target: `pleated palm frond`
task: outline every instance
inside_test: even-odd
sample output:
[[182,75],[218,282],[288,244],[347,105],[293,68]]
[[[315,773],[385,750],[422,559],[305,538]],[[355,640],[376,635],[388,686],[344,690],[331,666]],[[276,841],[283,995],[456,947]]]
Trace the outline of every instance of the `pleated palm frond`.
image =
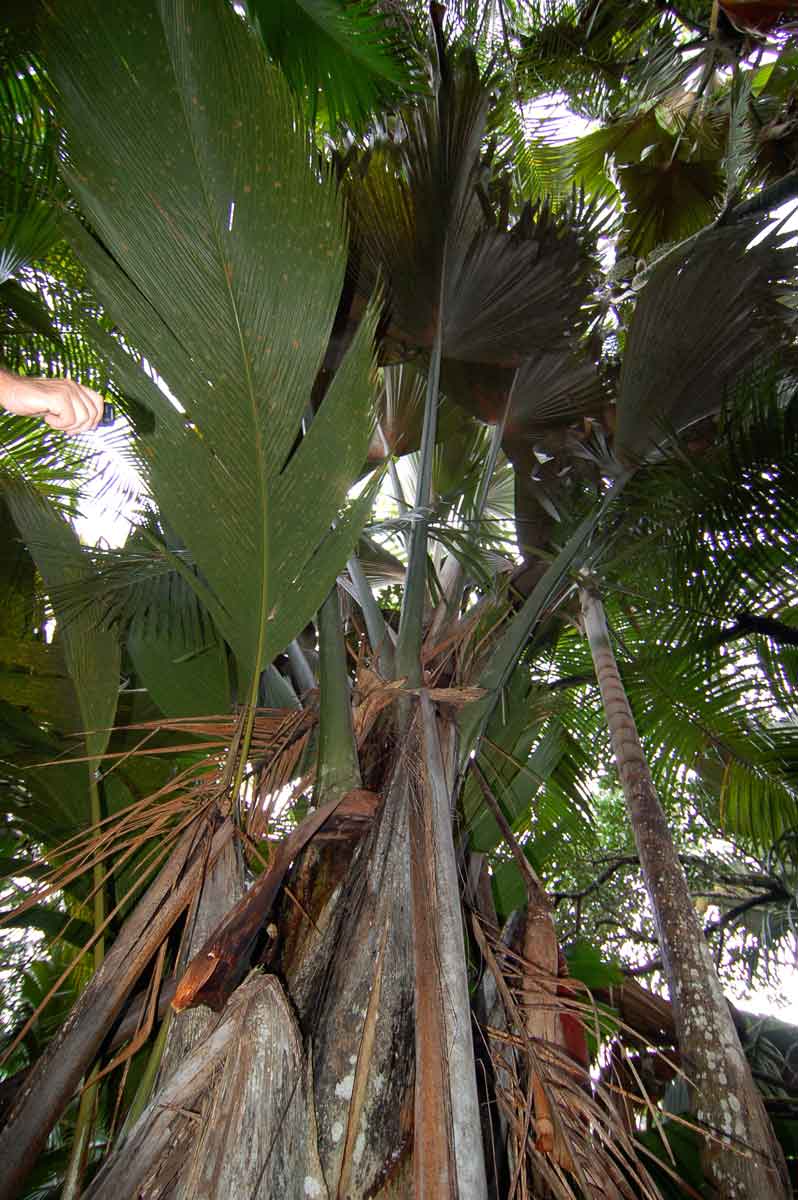
[[[423,421],[426,380],[421,364],[410,361],[387,365],[381,369],[375,403],[377,414],[377,425],[369,450],[369,461],[383,461],[388,453],[398,456],[404,456],[419,450]],[[439,404],[436,441],[448,445],[452,438],[459,440],[468,436],[473,424],[461,407],[443,396]]]
[[113,630],[123,642],[139,683],[162,712],[173,717],[193,715],[199,702],[205,712],[226,713],[231,703],[231,687],[225,647],[209,610],[201,601],[208,588],[184,547],[153,521],[134,529],[121,549],[94,548],[86,553],[92,567],[81,579],[53,588],[49,597],[67,630],[89,612],[100,629]]
[[414,85],[412,43],[408,43],[406,22],[398,27],[370,3],[360,0],[347,4],[340,0],[248,0],[246,13],[263,39],[270,56],[281,68],[292,88],[315,113],[320,105],[332,130],[341,122],[358,127],[378,108],[388,106]]
[[[120,387],[156,413],[156,431],[139,439],[140,462],[158,506],[207,581],[206,597],[220,632],[235,652],[242,678],[255,677],[312,616],[348,555],[371,502],[369,491],[347,508],[347,491],[364,463],[369,439],[373,316],[364,320],[305,438],[296,443],[327,344],[343,280],[345,257],[341,207],[332,180],[315,172],[308,140],[287,86],[243,21],[223,3],[193,4],[181,16],[171,3],[121,3],[112,10],[88,0],[65,17],[51,16],[46,43],[68,136],[67,176],[97,237],[73,221],[69,233],[103,304],[125,339],[98,338]],[[124,346],[135,347],[165,380],[183,411],[172,404]]]
[[616,451],[628,460],[639,461],[657,449],[669,434],[680,431],[722,408],[740,375],[777,346],[789,344],[791,311],[782,301],[792,293],[796,251],[785,236],[770,231],[753,246],[748,246],[758,227],[738,225],[713,229],[687,248],[665,256],[654,269],[637,302],[628,331],[617,399]]
[[353,223],[352,273],[357,288],[368,293],[379,275],[386,281],[387,340],[395,356],[430,350],[438,323],[442,323],[443,359],[516,367],[531,351],[564,343],[579,318],[595,265],[585,235],[566,217],[559,218],[546,203],[526,206],[510,229],[509,213],[493,206],[481,183],[486,169],[483,158],[494,80],[482,76],[470,49],[441,48],[441,75],[436,96],[398,113],[388,136],[348,163],[346,182]]
[[[402,110],[391,124],[387,135],[350,164],[345,181],[353,225],[353,269],[357,290],[370,295],[379,275],[384,276],[390,321],[389,336],[400,345],[430,349],[440,316],[438,309],[456,290],[457,269],[472,241],[480,233],[481,219],[475,188],[491,96],[490,81],[483,79],[472,51],[465,49],[455,52],[443,51],[436,95]],[[440,296],[445,262],[446,266],[445,295]]]

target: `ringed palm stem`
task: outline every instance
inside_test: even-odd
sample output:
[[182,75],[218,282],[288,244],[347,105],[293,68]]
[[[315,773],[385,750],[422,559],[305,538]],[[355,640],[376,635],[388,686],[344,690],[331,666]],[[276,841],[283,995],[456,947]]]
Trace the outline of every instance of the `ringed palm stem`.
[[722,991],[647,762],[610,641],[601,595],[592,584],[580,588],[582,615],[642,871],[655,916],[665,973],[669,986],[684,1069],[694,1089],[693,1109],[705,1133],[703,1156],[705,1170],[714,1183],[720,1200],[756,1200],[765,1195],[776,1200],[785,1200],[790,1193],[784,1158],[753,1080]]

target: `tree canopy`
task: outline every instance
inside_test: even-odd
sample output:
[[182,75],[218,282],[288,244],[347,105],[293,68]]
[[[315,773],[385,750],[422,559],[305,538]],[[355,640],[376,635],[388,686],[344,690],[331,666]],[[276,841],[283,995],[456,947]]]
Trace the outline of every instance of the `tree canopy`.
[[[73,523],[109,465],[100,436],[70,443],[35,422],[0,414],[0,717],[3,863],[2,1196],[210,1195],[657,1196],[787,1194],[798,1145],[794,1029],[729,1013],[722,994],[785,989],[796,958],[798,597],[795,572],[798,527],[795,213],[798,209],[798,15],[792,3],[460,0],[448,6],[399,0],[76,0],[69,6],[13,6],[1,32],[0,363],[19,375],[72,375],[115,405],[114,446],[136,469],[125,545],[82,545]],[[723,1045],[720,1067],[690,1028],[704,1019]],[[549,114],[551,104],[580,118],[577,137]],[[662,880],[687,878],[680,910]]]

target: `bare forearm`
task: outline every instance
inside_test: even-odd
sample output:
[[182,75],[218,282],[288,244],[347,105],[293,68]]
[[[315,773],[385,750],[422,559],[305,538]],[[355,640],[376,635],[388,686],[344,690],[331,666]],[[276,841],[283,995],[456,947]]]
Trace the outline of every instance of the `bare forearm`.
[[68,379],[47,379],[17,375],[0,368],[0,406],[13,414],[27,416],[39,416],[52,428],[70,434],[85,432],[96,427],[103,414],[103,401],[95,391]]

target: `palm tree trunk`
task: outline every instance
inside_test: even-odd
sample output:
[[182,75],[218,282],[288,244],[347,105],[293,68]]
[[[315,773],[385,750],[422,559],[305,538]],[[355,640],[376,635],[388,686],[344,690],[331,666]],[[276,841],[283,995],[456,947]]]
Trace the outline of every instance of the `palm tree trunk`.
[[703,1156],[705,1172],[715,1185],[719,1200],[787,1200],[790,1192],[784,1158],[751,1075],[698,918],[644,754],[611,645],[601,597],[593,587],[583,586],[580,593],[584,624],[601,693],[616,762],[636,842],[644,880],[653,907],[684,1069],[693,1085],[693,1112],[705,1133]]

